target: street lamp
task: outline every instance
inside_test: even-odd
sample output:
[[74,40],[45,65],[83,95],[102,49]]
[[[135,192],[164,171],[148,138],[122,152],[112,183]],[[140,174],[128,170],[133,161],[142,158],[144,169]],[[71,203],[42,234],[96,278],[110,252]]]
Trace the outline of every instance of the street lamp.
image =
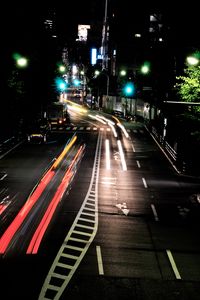
[[199,59],[197,57],[193,56],[188,56],[186,59],[186,60],[189,65],[193,65],[194,66],[198,64],[199,63]]
[[125,76],[126,74],[126,70],[121,70],[120,72],[120,76]]
[[109,75],[108,74],[104,72],[100,72],[99,70],[95,70],[95,75],[96,77],[100,75],[105,75],[107,79],[106,84],[106,95],[108,98],[109,92]]
[[195,66],[199,64],[200,58],[200,52],[198,51],[193,52],[191,55],[190,55],[186,57],[186,60],[187,64],[192,65],[190,66]]
[[148,74],[150,71],[150,63],[149,62],[145,62],[141,67],[141,73],[144,74]]
[[19,54],[15,53],[13,56],[16,62],[17,67],[22,68],[26,68],[28,64],[28,59],[26,57],[22,56]]

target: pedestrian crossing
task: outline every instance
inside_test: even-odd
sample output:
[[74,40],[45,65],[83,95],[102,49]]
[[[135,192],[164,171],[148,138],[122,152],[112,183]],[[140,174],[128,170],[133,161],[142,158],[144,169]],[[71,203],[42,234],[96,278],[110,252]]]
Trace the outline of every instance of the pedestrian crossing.
[[[56,132],[77,131],[81,131],[85,132],[90,131],[109,131],[113,130],[109,127],[107,126],[98,127],[94,126],[73,126],[59,127],[55,126],[51,128],[51,131]],[[140,133],[144,133],[144,131],[143,130],[139,128],[140,129],[131,129],[130,128],[126,129],[127,132]]]
[[112,130],[108,127],[103,127],[87,126],[69,126],[65,127],[52,127],[51,130],[54,131],[100,131],[98,130],[103,131],[108,131]]

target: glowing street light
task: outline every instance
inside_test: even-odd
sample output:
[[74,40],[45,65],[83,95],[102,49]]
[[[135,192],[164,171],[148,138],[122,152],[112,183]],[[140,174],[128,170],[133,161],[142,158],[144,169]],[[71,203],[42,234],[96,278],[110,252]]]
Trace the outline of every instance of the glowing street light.
[[16,61],[16,65],[21,68],[23,68],[27,67],[28,63],[28,59],[27,58],[22,56],[19,54],[15,53],[13,56]]
[[121,76],[125,76],[126,75],[126,71],[125,70],[121,70],[120,73]]
[[66,70],[65,66],[61,65],[59,67],[59,71],[62,73],[64,73]]
[[141,72],[144,74],[148,74],[150,71],[150,63],[149,62],[145,62],[142,66],[141,68]]
[[194,66],[198,64],[199,63],[199,59],[197,57],[193,56],[188,56],[186,59],[186,60],[189,65],[193,65]]

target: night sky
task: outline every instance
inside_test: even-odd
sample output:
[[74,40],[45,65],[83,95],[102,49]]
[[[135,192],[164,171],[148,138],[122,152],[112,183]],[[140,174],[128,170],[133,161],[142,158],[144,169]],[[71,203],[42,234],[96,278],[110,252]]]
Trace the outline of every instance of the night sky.
[[[13,2],[9,2],[1,4],[0,14],[1,46],[0,50],[1,56],[0,86],[2,95],[1,100],[1,107],[6,103],[9,110],[10,100],[16,98],[8,96],[7,84],[14,68],[13,53],[17,52],[30,58],[30,69],[31,75],[26,78],[31,78],[30,87],[34,86],[38,89],[33,89],[38,97],[34,97],[31,88],[29,96],[34,98],[33,104],[36,98],[39,103],[38,95],[44,90],[44,83],[47,89],[51,78],[47,79],[47,74],[53,75],[49,72],[49,68],[54,70],[56,58],[52,49],[52,45],[48,45],[41,32],[43,28],[43,21],[47,18],[50,11],[55,9],[58,23],[59,34],[62,35],[63,40],[66,39],[73,41],[72,48],[76,38],[78,24],[98,24],[103,25],[105,9],[105,0],[88,0],[56,1],[54,4],[40,0],[22,2],[21,0]],[[168,2],[160,1],[161,7],[155,5],[153,1],[145,2],[147,1],[113,0],[108,0],[108,14],[114,14],[117,21],[117,30],[116,35],[120,35],[119,42],[123,41],[124,36],[130,36],[137,32],[138,25],[142,25],[145,17],[156,11],[160,10],[170,28],[170,32],[173,36],[171,42],[175,44],[178,48],[178,52],[187,45],[195,49],[200,48],[199,21],[199,9],[195,8],[195,4],[184,6],[183,1],[180,7]],[[42,99],[46,98],[41,94]],[[60,48],[59,56],[62,50]],[[13,104],[12,108],[16,107]]]
[[[104,17],[105,1],[103,0],[88,0],[58,1],[54,4],[50,3],[46,3],[37,0],[32,2],[28,1],[24,2],[17,1],[1,7],[1,34],[9,39],[16,39],[19,35],[25,39],[28,34],[34,31],[34,27],[37,22],[37,19],[46,14],[51,8],[56,9],[61,31],[62,30],[68,34],[70,34],[70,30],[73,30],[74,26],[79,23],[89,23],[95,21],[103,22]],[[138,22],[140,22],[143,16],[151,11],[159,10],[164,14],[167,21],[172,28],[175,36],[185,41],[190,40],[194,41],[199,47],[199,11],[197,6],[195,10],[195,2],[193,5],[183,4],[174,6],[173,4],[168,1],[161,1],[161,5],[157,5],[152,1],[146,2],[146,1],[114,0],[108,0],[108,10],[118,16],[122,26],[128,30],[135,27]]]

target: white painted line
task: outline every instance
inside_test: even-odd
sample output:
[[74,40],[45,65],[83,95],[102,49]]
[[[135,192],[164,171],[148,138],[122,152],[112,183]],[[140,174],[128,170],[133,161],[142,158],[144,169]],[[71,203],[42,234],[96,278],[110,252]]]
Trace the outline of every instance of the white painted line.
[[13,147],[9,150],[0,156],[0,160],[1,159],[9,153],[14,149],[23,143],[23,141],[20,142]]
[[175,262],[171,252],[170,250],[166,250],[167,254],[173,270],[175,275],[176,279],[181,279],[181,278],[180,274],[178,270]]
[[148,188],[145,178],[142,178],[143,183],[145,188]]
[[141,168],[140,162],[137,160],[136,161],[138,168]]
[[110,185],[116,185],[116,183],[115,182],[101,181],[101,184]]
[[0,179],[1,181],[5,178],[6,178],[8,174],[4,174]]
[[103,263],[102,259],[101,250],[100,246],[96,246],[97,259],[99,272],[99,275],[104,275]]
[[110,170],[111,167],[110,162],[110,146],[109,141],[107,138],[105,141],[105,146],[106,152],[105,150],[106,158],[106,169],[109,170]]
[[117,140],[118,147],[121,160],[122,167],[123,171],[126,171],[127,169],[127,167],[124,154],[121,142],[120,140]]
[[151,207],[154,215],[155,221],[159,221],[158,215],[155,207],[154,204],[151,204]]
[[134,145],[132,144],[133,153],[134,152],[136,152],[135,149]]

